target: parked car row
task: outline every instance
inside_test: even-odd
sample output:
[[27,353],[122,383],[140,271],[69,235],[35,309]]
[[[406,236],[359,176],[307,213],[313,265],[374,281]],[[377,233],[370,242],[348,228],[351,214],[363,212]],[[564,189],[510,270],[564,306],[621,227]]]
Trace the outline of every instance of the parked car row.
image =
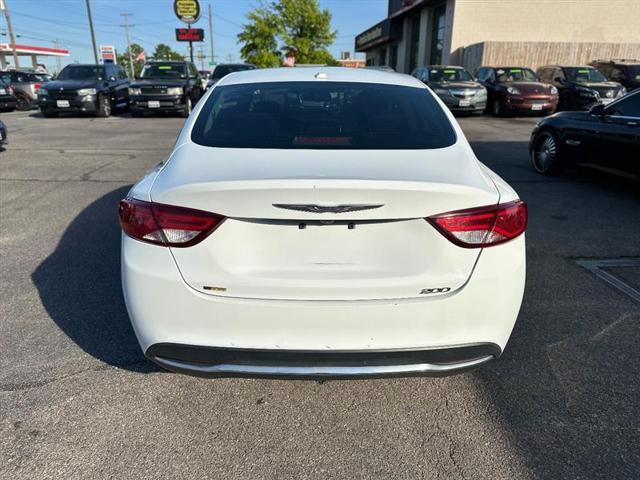
[[22,110],[29,110],[37,106],[37,93],[41,86],[50,80],[50,76],[46,74],[28,71],[22,71],[13,70],[9,71],[0,71],[0,82],[4,84],[4,89],[7,90],[6,85],[10,87],[10,94],[13,98],[9,105],[0,104],[0,109],[11,111],[15,109]]
[[500,116],[510,113],[536,113],[547,115],[557,110],[587,110],[595,104],[607,104],[640,85],[640,61],[624,60],[613,60],[609,61],[593,61],[592,65],[582,66],[549,65],[540,67],[536,72],[529,68],[518,66],[482,66],[478,68],[474,77],[462,67],[434,65],[419,67],[411,74],[429,86],[453,112],[481,114],[486,111],[496,116]]
[[37,104],[45,117],[54,117],[63,112],[79,112],[90,113],[100,117],[108,117],[115,110],[130,110],[133,116],[140,116],[150,112],[178,113],[186,118],[208,87],[224,76],[235,71],[257,68],[249,64],[222,64],[215,67],[208,84],[192,62],[184,61],[148,61],[144,66],[140,74],[133,80],[129,79],[124,69],[114,64],[97,65],[93,64],[75,64],[66,66],[60,73],[55,80],[39,86]]

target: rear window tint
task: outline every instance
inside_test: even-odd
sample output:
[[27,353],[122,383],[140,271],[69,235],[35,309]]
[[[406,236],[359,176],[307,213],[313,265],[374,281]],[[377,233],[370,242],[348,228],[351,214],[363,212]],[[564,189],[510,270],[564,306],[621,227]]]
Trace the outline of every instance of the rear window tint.
[[455,132],[445,113],[427,89],[383,84],[343,82],[275,82],[231,85],[216,87],[199,114],[192,132],[192,141],[203,146],[231,148],[322,149],[432,149],[450,146],[456,141]]

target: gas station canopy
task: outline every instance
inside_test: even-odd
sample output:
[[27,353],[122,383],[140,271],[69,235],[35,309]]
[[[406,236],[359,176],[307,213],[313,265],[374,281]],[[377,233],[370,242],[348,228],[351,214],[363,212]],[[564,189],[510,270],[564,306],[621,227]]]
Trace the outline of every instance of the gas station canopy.
[[[60,57],[69,56],[70,53],[68,49],[34,46],[29,45],[15,44],[17,56],[30,56],[33,68],[38,67],[37,57],[39,56]],[[12,59],[13,52],[10,44],[4,43],[0,43],[0,70],[7,64],[7,61]]]

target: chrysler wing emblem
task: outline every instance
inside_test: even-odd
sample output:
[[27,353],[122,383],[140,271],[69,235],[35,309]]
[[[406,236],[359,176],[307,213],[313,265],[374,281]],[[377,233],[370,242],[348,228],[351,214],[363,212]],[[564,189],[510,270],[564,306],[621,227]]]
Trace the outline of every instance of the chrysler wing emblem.
[[328,206],[313,204],[272,204],[274,207],[283,209],[316,213],[335,213],[333,214],[352,212],[373,209],[379,208],[383,206],[383,204],[348,204],[344,205]]

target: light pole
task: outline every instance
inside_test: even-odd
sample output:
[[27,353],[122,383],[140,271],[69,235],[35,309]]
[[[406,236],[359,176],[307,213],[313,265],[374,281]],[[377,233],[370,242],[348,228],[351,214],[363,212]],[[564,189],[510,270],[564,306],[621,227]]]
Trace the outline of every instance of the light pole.
[[98,58],[96,42],[91,11],[90,0],[86,0],[87,13],[92,41],[93,51],[95,64],[98,64]]
[[[19,58],[17,54],[14,35],[8,7],[6,0],[0,0],[0,8],[3,12],[7,23],[7,27],[10,39],[14,61],[14,68],[20,69]],[[0,65],[1,68],[5,66]]]

